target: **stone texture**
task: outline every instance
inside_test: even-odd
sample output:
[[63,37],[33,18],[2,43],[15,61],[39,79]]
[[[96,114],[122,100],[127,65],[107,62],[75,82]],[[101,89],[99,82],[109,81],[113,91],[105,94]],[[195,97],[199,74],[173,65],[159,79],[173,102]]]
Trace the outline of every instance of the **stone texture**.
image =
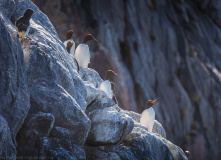
[[[117,159],[132,160],[130,159],[137,160],[142,160],[140,159],[151,160],[155,159],[157,160],[168,159],[174,160],[172,159],[181,160],[187,160],[187,159],[181,149],[175,145],[169,146],[169,144],[173,144],[172,143],[161,137],[154,134],[150,134],[146,129],[147,128],[143,127],[137,123],[136,124],[133,130],[124,140],[121,144],[122,145],[103,146],[95,147],[89,146],[85,146],[84,149],[86,153],[87,158],[91,160],[100,159],[104,158],[108,159],[107,156],[112,157]],[[170,148],[173,149],[171,153]]]
[[[65,2],[60,0],[54,0],[53,2],[45,1],[40,7],[50,18],[62,40],[66,39],[64,33],[69,29],[75,29],[74,39],[77,43],[81,42],[83,35],[90,32],[98,40],[99,44],[95,42],[90,42],[89,45],[92,52],[91,67],[103,75],[107,69],[112,69],[119,75],[113,79],[116,86],[116,95],[119,101],[119,105],[125,109],[142,112],[144,108],[142,107],[146,100],[160,97],[160,104],[156,111],[156,118],[164,127],[167,133],[168,139],[191,152],[191,159],[198,159],[203,156],[206,159],[217,159],[221,157],[221,153],[218,148],[221,146],[221,128],[217,128],[221,123],[220,119],[221,115],[221,111],[220,107],[221,101],[221,80],[220,76],[221,68],[220,57],[221,49],[220,44],[221,40],[220,31],[221,18],[220,9],[221,2],[216,0],[171,0],[167,1],[161,0],[146,0],[132,1],[126,0],[102,2],[98,0],[91,1],[87,0],[78,1],[66,0]],[[196,121],[200,126],[200,131],[197,136],[189,138],[191,130],[191,126]],[[203,136],[204,142],[201,151],[195,150],[196,140],[198,136]],[[199,152],[201,155],[196,156]]]
[[8,125],[6,120],[1,116],[0,117],[0,149],[1,147],[0,153],[0,157],[1,157],[0,159],[11,159],[15,159],[16,155],[16,148],[12,141],[10,129]]
[[[9,1],[4,0],[0,2],[0,34],[1,32],[0,41],[0,114],[5,120],[10,130],[11,137],[13,142],[15,146],[17,146],[16,141],[16,135],[21,127],[30,107],[30,101],[26,78],[24,72],[23,58],[24,58],[21,45],[16,36],[17,35],[14,27],[10,21],[11,15],[15,7],[14,1],[9,0]],[[9,155],[15,153],[11,153],[8,150]],[[8,8],[6,9],[6,5]]]
[[[4,0],[0,2],[0,31],[1,35],[0,40],[0,60],[1,64],[0,73],[0,95],[1,99],[0,104],[0,146],[1,148],[0,155],[6,159],[68,159],[66,160],[100,159],[186,159],[181,149],[157,134],[148,132],[146,128],[140,125],[134,120],[137,115],[133,117],[134,113],[130,115],[127,114],[101,91],[98,88],[102,80],[97,72],[92,69],[81,69],[80,76],[76,71],[76,64],[72,56],[67,53],[65,48],[48,18],[32,3],[28,0],[19,1],[21,0],[7,1]],[[31,8],[35,11],[31,19],[31,25],[29,36],[31,40],[24,38],[19,41],[15,27],[13,24],[15,19],[21,16],[27,8]],[[163,134],[161,125],[156,122],[156,133]],[[106,49],[101,43],[99,47]],[[133,98],[129,101],[133,105]],[[129,76],[128,83],[132,82]]]
[[132,119],[124,114],[120,114],[114,107],[115,105],[114,101],[109,98],[105,97],[100,99],[98,97],[92,104],[87,107],[86,113],[89,118],[90,118],[91,122],[91,127],[90,131],[88,135],[87,141],[86,143],[90,145],[97,145],[95,146],[102,145],[110,145],[117,144],[121,143],[128,134],[132,131],[134,123]]

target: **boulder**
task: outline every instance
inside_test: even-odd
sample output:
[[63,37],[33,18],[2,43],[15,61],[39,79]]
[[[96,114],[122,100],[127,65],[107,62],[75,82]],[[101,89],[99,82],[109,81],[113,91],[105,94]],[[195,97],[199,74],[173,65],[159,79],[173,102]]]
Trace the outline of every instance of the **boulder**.
[[0,152],[0,157],[1,157],[0,159],[16,159],[16,148],[12,141],[12,139],[10,129],[8,125],[6,120],[0,115],[0,149],[1,147]]
[[134,123],[132,119],[129,117],[119,113],[113,106],[116,104],[110,99],[108,98],[102,98],[102,99],[95,102],[89,106],[88,107],[86,111],[87,116],[90,118],[91,122],[91,127],[87,140],[87,144],[92,145],[110,145],[117,144],[121,143],[128,134],[132,131]]

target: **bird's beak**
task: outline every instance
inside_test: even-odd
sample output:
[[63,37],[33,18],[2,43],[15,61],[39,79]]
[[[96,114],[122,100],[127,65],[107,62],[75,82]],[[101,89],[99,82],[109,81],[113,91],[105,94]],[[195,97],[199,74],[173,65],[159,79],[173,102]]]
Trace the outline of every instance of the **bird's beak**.
[[152,101],[151,103],[154,104],[160,104],[158,103],[153,103],[156,102],[159,98],[158,96],[158,98]]

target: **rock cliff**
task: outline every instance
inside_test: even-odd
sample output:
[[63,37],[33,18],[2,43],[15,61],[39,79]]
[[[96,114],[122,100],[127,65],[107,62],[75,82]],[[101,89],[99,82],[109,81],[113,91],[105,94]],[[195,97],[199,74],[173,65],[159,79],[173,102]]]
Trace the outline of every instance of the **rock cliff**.
[[[139,124],[139,114],[121,109],[119,106],[102,91],[98,89],[102,80],[99,75],[95,70],[88,68],[84,69],[80,67],[80,75],[76,70],[77,67],[72,56],[68,54],[55,29],[46,15],[41,12],[33,3],[28,0],[2,0],[0,3],[0,68],[0,136],[0,159],[59,159],[76,160],[91,159],[95,160],[100,159],[150,159],[186,160],[186,157],[181,149],[166,139],[166,132],[159,122],[155,121],[153,132],[148,132],[147,128],[144,127]],[[14,25],[15,20],[22,15],[27,8],[31,8],[35,11],[30,21],[31,25],[29,34],[30,40],[27,38],[18,39],[16,29]]]
[[82,36],[87,33],[91,33],[97,38],[98,43],[92,42],[89,44],[92,50],[93,57],[91,61],[91,66],[102,75],[108,69],[113,69],[118,75],[114,80],[116,87],[116,93],[120,106],[126,109],[141,112],[143,109],[143,105],[146,100],[160,97],[160,105],[156,110],[156,116],[165,128],[168,139],[186,149],[191,151],[191,159],[219,159],[221,153],[218,148],[221,146],[221,130],[219,126],[221,125],[221,54],[221,33],[220,1],[214,0],[141,0],[137,1],[127,0],[110,1],[88,0],[68,0],[64,1],[58,0],[49,1],[43,0],[36,3],[50,18],[58,33],[61,39],[64,40],[65,32],[69,29],[75,29],[75,40],[78,44],[82,39]]

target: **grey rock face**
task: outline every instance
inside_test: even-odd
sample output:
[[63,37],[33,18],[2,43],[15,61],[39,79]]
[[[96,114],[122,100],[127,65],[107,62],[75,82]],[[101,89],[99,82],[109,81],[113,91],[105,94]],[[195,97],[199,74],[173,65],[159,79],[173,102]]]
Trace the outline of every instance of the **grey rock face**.
[[70,140],[64,140],[49,138],[43,137],[39,142],[39,146],[37,147],[41,148],[39,152],[39,158],[48,159],[53,159],[70,160],[85,160],[86,158],[84,151],[81,146],[73,144],[72,144]]
[[[23,59],[23,54],[22,49],[20,43],[17,38],[14,26],[11,24],[10,20],[11,12],[13,12],[15,6],[13,1],[6,1],[4,0],[0,2],[0,14],[3,16],[0,16],[0,30],[1,34],[0,39],[0,114],[7,122],[8,126],[10,129],[10,133],[12,137],[12,140],[15,146],[17,145],[15,139],[17,133],[21,127],[30,107],[30,102],[29,93],[25,76],[24,72]],[[8,154],[14,154],[9,151]],[[8,9],[4,8],[9,5]]]
[[1,147],[0,153],[0,157],[3,159],[15,159],[16,155],[16,148],[12,141],[10,129],[8,125],[6,120],[1,116],[0,117],[0,149]]
[[[137,123],[129,116],[116,105],[113,100],[109,99],[106,94],[98,89],[102,80],[96,71],[89,69],[85,69],[81,68],[80,75],[77,74],[75,61],[72,56],[67,53],[54,28],[46,16],[34,5],[28,0],[21,1],[17,0],[13,1],[6,1],[4,0],[0,2],[0,12],[4,12],[0,18],[0,54],[0,60],[1,64],[0,73],[0,95],[1,99],[0,104],[0,156],[9,159],[61,159],[74,160],[95,159],[173,159],[173,156],[182,159],[183,153],[174,145],[156,134],[151,134],[142,126]],[[29,36],[31,40],[25,38],[18,40],[15,26],[10,22],[21,16],[27,8],[31,8],[35,11],[31,19],[31,26]],[[7,9],[6,4],[12,4]],[[162,128],[159,123],[157,127]],[[15,137],[18,143],[16,145]]]
[[36,114],[40,111],[46,113],[50,113],[54,116],[55,120],[54,125],[60,127],[66,128],[70,130],[70,134],[71,140],[73,140],[76,144],[80,144],[80,145],[84,144],[85,141],[90,128],[90,121],[80,107],[72,97],[60,86],[59,86],[54,82],[49,82],[45,80],[39,80],[41,81],[36,81],[34,85],[30,88],[31,92],[31,107],[28,114],[27,119],[28,119]]
[[[61,39],[65,38],[63,33],[68,27],[77,28],[82,28],[74,35],[77,42],[81,41],[81,36],[90,32],[98,39],[99,45],[94,47],[93,42],[92,44],[94,55],[91,61],[91,66],[102,75],[108,69],[113,69],[118,75],[114,81],[117,87],[116,94],[119,101],[119,105],[125,109],[142,112],[143,108],[141,107],[147,99],[151,99],[159,97],[161,106],[156,109],[156,117],[162,124],[167,132],[167,137],[173,142],[191,151],[191,156],[196,155],[193,159],[199,160],[199,154],[206,159],[217,159],[221,156],[221,152],[217,149],[221,145],[221,141],[216,139],[221,139],[221,128],[217,128],[221,123],[220,119],[221,115],[221,111],[220,107],[221,101],[221,80],[220,76],[221,68],[220,58],[221,48],[221,34],[220,30],[221,18],[220,9],[221,2],[217,0],[154,0],[124,1],[124,0],[108,2],[96,0],[90,3],[86,0],[79,4],[78,1],[67,0],[61,5],[61,0],[52,2],[58,6],[55,13],[51,2],[46,2],[44,7],[42,7],[51,20],[52,19]],[[196,136],[191,137],[191,125],[196,122],[200,125],[200,131]],[[205,144],[198,143],[199,137]],[[61,12],[67,16],[58,16]],[[197,150],[194,149],[199,147],[201,151]]]
[[87,107],[86,113],[89,118],[90,118],[91,122],[91,127],[87,140],[87,144],[92,145],[110,145],[117,144],[121,143],[126,136],[132,131],[133,127],[133,120],[129,117],[119,113],[114,107],[116,105],[113,100],[107,97],[104,93],[100,91],[102,93],[101,96],[97,96],[97,97],[92,104]]
[[[104,157],[108,155],[115,157],[117,158],[118,160],[120,156],[120,159],[129,160],[133,159],[134,160],[150,160],[154,159],[159,160],[166,159],[171,160],[175,159],[172,153],[167,145],[158,137],[157,137],[153,134],[151,134],[144,129],[141,128],[143,127],[137,124],[134,128],[132,132],[125,138],[121,145],[104,146],[96,147],[88,146],[84,147],[87,157],[88,158],[92,160],[98,159],[102,159]],[[180,159],[186,160],[185,156]]]

